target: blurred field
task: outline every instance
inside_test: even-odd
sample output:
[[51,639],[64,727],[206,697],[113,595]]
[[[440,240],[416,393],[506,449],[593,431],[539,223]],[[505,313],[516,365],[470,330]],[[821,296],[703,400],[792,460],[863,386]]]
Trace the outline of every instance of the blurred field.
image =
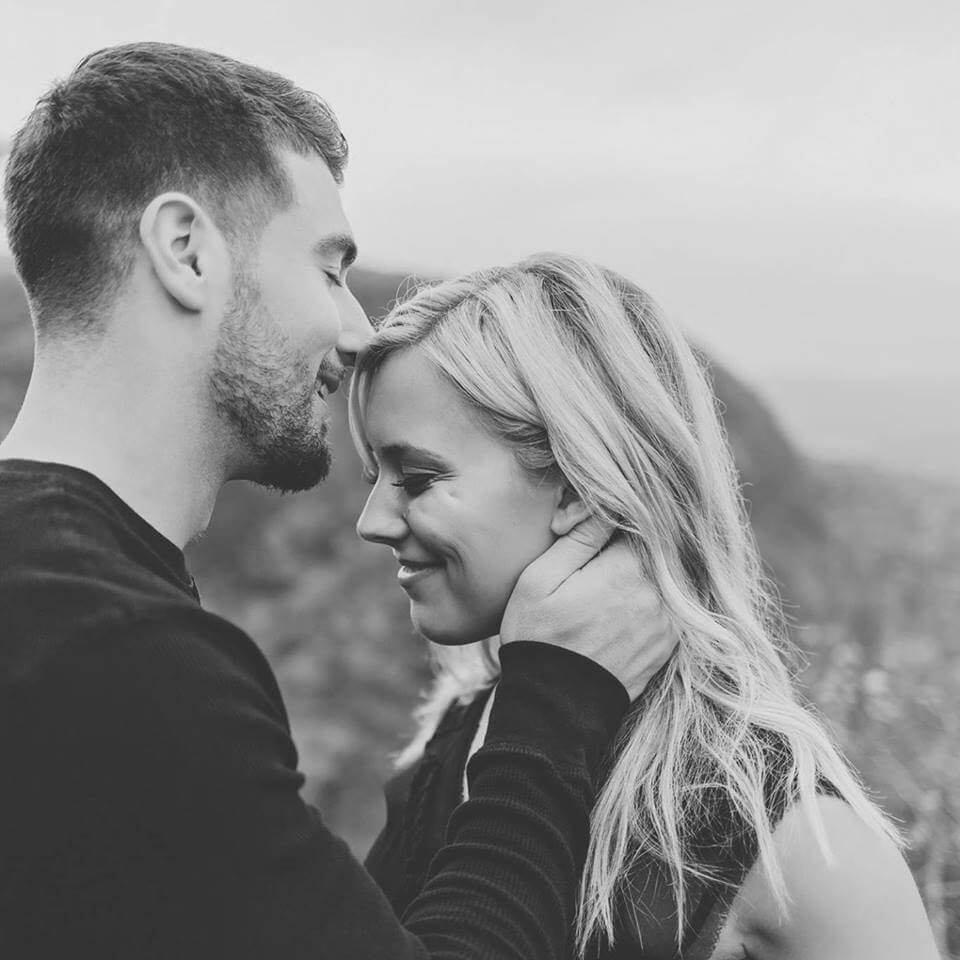
[[[960,759],[960,654],[955,631],[960,618],[960,486],[811,460],[798,453],[762,400],[723,369],[713,370],[762,553],[782,592],[805,663],[800,676],[812,702],[828,717],[856,766],[910,838],[910,860],[944,956],[960,956]],[[394,565],[386,551],[358,542],[352,528],[365,494],[339,406],[334,426],[336,465],[324,488],[286,499],[239,484],[226,489],[207,536],[188,552],[206,604],[244,625],[268,652],[287,698],[309,792],[329,822],[362,854],[384,817],[378,786],[389,770],[388,756],[410,731],[409,712],[428,677],[422,644],[411,636],[403,594],[396,586]],[[0,436],[11,423],[28,377],[31,339],[25,303],[8,264],[0,263]],[[354,287],[371,316],[382,314],[402,281],[399,276],[356,271]]]

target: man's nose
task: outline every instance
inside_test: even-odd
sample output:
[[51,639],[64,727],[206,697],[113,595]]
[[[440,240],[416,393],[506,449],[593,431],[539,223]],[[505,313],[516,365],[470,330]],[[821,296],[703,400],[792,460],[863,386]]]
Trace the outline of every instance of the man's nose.
[[352,292],[347,287],[340,309],[341,333],[337,343],[338,354],[345,367],[351,368],[355,365],[357,354],[364,348],[371,338],[374,331],[363,308]]

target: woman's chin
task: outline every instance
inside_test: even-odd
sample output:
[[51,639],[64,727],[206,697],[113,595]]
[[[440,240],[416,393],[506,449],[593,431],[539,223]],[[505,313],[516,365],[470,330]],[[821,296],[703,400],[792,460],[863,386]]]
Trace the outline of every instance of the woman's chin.
[[410,618],[415,631],[432,643],[444,646],[463,646],[473,644],[498,634],[509,595],[493,598],[489,595],[470,599],[474,602],[466,602],[454,597],[411,597],[409,608]]
[[431,630],[417,627],[417,632],[425,639],[435,644],[443,646],[463,646],[479,642],[483,637],[473,632],[467,633],[455,631]]
[[445,646],[463,646],[479,642],[497,633],[498,628],[479,630],[469,628],[462,624],[444,623],[432,620],[427,617],[419,617],[412,609],[411,616],[414,628],[423,638],[435,644]]

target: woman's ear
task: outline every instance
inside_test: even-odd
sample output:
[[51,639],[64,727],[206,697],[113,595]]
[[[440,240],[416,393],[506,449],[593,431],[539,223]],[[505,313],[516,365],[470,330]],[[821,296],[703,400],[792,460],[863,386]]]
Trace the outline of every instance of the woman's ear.
[[201,207],[188,195],[177,193],[164,193],[154,198],[143,212],[140,222],[140,237],[156,277],[168,294],[186,310],[199,312],[207,305],[211,291],[205,273],[210,258],[215,255],[216,231],[212,223]]
[[590,516],[590,511],[571,487],[565,483],[562,488],[560,499],[555,508],[551,524],[551,532],[557,536],[563,536],[569,533],[576,525]]

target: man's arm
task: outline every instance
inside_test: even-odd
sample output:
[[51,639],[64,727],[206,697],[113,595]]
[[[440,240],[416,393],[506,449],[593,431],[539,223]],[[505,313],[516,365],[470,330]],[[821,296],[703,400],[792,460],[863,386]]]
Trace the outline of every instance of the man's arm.
[[242,957],[476,960],[545,960],[567,956],[599,762],[628,704],[624,687],[604,669],[577,654],[540,644],[517,643],[503,653],[504,671],[485,746],[471,761],[471,800],[456,812],[424,893],[412,903],[401,926],[380,890],[344,844],[301,799],[295,752],[269,673],[252,641],[227,623],[199,610],[179,621],[137,625],[132,647],[141,660],[124,697],[129,733],[139,738],[142,753],[126,772],[141,781],[142,817],[161,845],[151,889],[162,892],[159,920],[180,929],[162,932],[140,956],[163,956],[168,932],[182,953],[184,941],[197,944],[196,955]]
[[[177,930],[180,956],[453,960],[545,960],[567,956],[600,759],[628,705],[674,649],[659,602],[642,580],[638,560],[627,550],[607,546],[604,531],[591,521],[584,537],[563,537],[525,572],[508,608],[510,628],[501,652],[503,671],[484,746],[470,762],[470,800],[456,811],[423,893],[408,907],[404,928],[393,918],[388,902],[346,847],[299,798],[302,780],[282,703],[271,670],[251,640],[229,623],[195,608],[178,608],[177,616],[139,625],[139,635],[115,650],[134,651],[134,662],[114,672],[140,679],[119,684],[126,702],[115,712],[129,722],[128,736],[145,740],[133,762],[153,840],[147,867],[172,871],[153,885],[170,899],[156,904],[173,923],[155,923],[159,935]],[[159,939],[157,951],[140,957],[170,955]],[[183,951],[183,940],[197,945],[191,954]]]

